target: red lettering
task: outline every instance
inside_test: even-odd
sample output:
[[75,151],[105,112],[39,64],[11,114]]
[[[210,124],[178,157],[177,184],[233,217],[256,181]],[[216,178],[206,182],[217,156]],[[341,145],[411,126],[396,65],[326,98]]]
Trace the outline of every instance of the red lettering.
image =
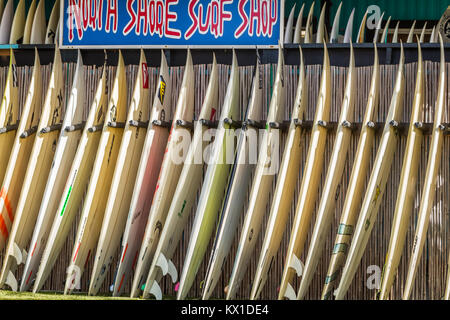
[[[109,33],[111,28],[111,19],[113,19],[113,33],[117,33],[118,17],[118,7],[117,0],[108,0],[106,22],[105,31]],[[131,1],[135,1],[133,0],[128,0],[128,2]]]
[[170,38],[174,38],[178,39],[181,37],[181,33],[179,30],[175,29],[171,29],[169,26],[170,21],[176,21],[177,19],[177,14],[175,13],[170,12],[170,6],[178,3],[179,0],[166,0],[166,8],[165,31],[165,35]]
[[160,1],[159,0],[156,4],[156,23],[155,30],[159,35],[161,37],[163,36],[164,18],[164,4]]
[[[134,27],[136,25],[137,17],[136,19],[136,14],[134,10],[132,5],[134,1],[135,0],[128,0],[127,3],[127,11],[131,18],[131,19],[124,29],[123,32],[124,35],[128,35]],[[107,28],[106,26],[107,32],[109,29],[109,18],[107,22]]]
[[155,31],[156,16],[155,9],[155,1],[150,0],[148,13],[149,15],[149,31],[151,35],[153,35]]
[[220,34],[221,35],[223,35],[224,31],[224,21],[230,21],[232,20],[232,16],[231,12],[224,10],[224,5],[228,3],[232,3],[233,0],[220,0],[221,4],[220,7],[221,15]]
[[190,38],[195,32],[199,25],[199,23],[195,14],[194,9],[199,0],[194,0],[190,2],[188,6],[188,12],[189,16],[192,21],[192,23],[191,25],[186,32],[184,37],[185,37],[186,40]]
[[[70,0],[69,5],[69,40],[71,43],[74,39],[74,29],[76,29],[78,34],[78,39],[81,40],[83,36],[83,32],[81,23],[80,8],[76,2],[74,1],[76,0]],[[75,19],[75,24],[74,22]]]
[[278,6],[277,0],[272,0],[274,1],[271,1],[270,11],[269,22],[269,34],[270,38],[272,36],[273,26],[276,23],[278,14],[277,12]]
[[81,12],[83,16],[82,19],[83,23],[83,27],[84,31],[86,31],[88,26],[89,20],[89,14],[90,16],[89,9],[88,0],[80,0]]
[[219,5],[217,1],[213,1],[212,3],[211,1],[211,13],[210,17],[211,25],[211,32],[216,38],[218,37],[219,21]]
[[261,13],[262,31],[263,35],[265,36],[267,35],[268,23],[268,6],[267,1],[263,1],[261,4],[261,8],[260,9]]
[[96,20],[97,16],[96,5],[97,0],[89,0],[89,7],[90,11],[89,16],[89,24],[88,24],[91,29],[96,30]]
[[[145,0],[139,0],[138,3],[138,21],[137,25],[136,32],[139,36],[140,32],[140,28],[141,24],[142,21],[143,27],[143,34],[146,35],[147,33],[147,25],[146,21],[147,13],[147,1]],[[143,7],[142,5],[143,2]]]
[[254,21],[256,21],[257,29],[256,34],[259,36],[261,32],[260,23],[259,24],[260,19],[259,8],[259,3],[256,7],[254,0],[251,0],[250,19],[249,31],[249,35],[252,36],[253,34]]
[[203,25],[202,22],[203,18],[203,5],[200,4],[199,7],[199,17],[200,15],[199,24],[199,30],[201,34],[203,34],[207,33],[209,26],[208,22],[209,22],[210,17],[211,13],[211,8],[209,5],[207,8],[207,12],[205,20],[203,20],[207,22]]
[[239,38],[244,32],[247,28],[248,24],[248,17],[244,9],[244,7],[246,3],[248,0],[239,0],[238,9],[239,14],[242,20],[242,22],[240,26],[237,29],[234,34],[235,38]]
[[[98,1],[98,9],[97,13],[98,17],[98,30],[102,30],[102,19],[103,11],[102,9],[103,5],[103,1],[99,0]],[[94,0],[96,1],[98,0]]]

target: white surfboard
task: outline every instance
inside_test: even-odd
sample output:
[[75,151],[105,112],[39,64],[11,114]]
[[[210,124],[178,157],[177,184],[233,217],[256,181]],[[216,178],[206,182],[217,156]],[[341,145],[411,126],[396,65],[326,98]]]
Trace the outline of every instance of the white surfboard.
[[259,286],[254,285],[251,294],[251,298],[255,298],[259,296],[260,292],[256,292],[256,289],[261,290],[266,280],[274,258],[279,248],[289,215],[290,210],[299,173],[301,161],[301,155],[304,149],[302,138],[306,131],[300,126],[305,119],[305,115],[308,102],[308,85],[306,79],[306,74],[302,50],[300,48],[300,64],[298,84],[292,113],[280,168],[274,193],[264,238],[259,257],[256,270],[255,277],[253,282]]
[[11,28],[11,31],[9,41],[10,44],[19,44],[23,43],[24,33],[26,15],[25,12],[25,0],[20,0],[16,8]]
[[[233,59],[230,77],[214,142],[212,144],[211,155],[207,162],[208,165],[199,199],[184,263],[177,295],[178,300],[185,298],[192,285],[209,243],[224,195],[231,166],[227,157],[227,139],[235,136],[234,130],[229,130],[232,128],[233,122],[239,120],[239,73],[237,59],[235,51],[233,49]],[[228,156],[231,156],[231,163],[234,158],[234,154],[228,150]]]
[[14,0],[8,0],[8,1],[5,7],[4,8],[2,17],[1,15],[0,30],[0,44],[9,44],[10,36],[11,32],[11,28],[14,16],[14,9],[13,4]]
[[286,28],[285,27],[284,43],[288,44],[292,43],[293,37],[293,26],[294,14],[296,5],[294,2],[294,5],[291,10],[288,18]]
[[296,26],[295,27],[293,39],[293,43],[301,43],[302,37],[301,33],[302,29],[303,14],[305,6],[305,3],[303,3],[297,18]]
[[383,19],[385,12],[383,12],[378,22],[375,30],[373,39],[373,43],[377,43],[378,41],[379,36]]
[[255,167],[255,163],[250,160],[250,148],[252,148],[252,154],[256,155],[256,138],[259,135],[258,128],[264,128],[260,122],[262,114],[261,108],[263,95],[262,81],[262,68],[258,56],[255,68],[251,92],[243,128],[239,136],[236,151],[236,155],[230,177],[230,182],[228,186],[221,212],[210,260],[207,271],[203,288],[202,299],[209,299],[222,273],[222,268],[228,255],[236,235],[237,230],[240,217],[244,214],[244,204],[248,188],[251,181],[251,175]]
[[353,29],[354,17],[355,9],[354,7],[348,19],[344,35],[343,43],[348,43],[352,42]]
[[303,175],[297,202],[294,220],[292,226],[289,243],[286,255],[278,299],[282,299],[286,298],[290,299],[295,298],[295,293],[290,283],[296,274],[298,278],[302,274],[303,264],[298,258],[302,253],[310,225],[313,211],[318,194],[320,178],[323,168],[325,146],[327,135],[327,131],[326,124],[329,120],[330,115],[331,93],[331,75],[329,57],[326,44],[325,43],[322,74],[313,127],[311,132],[310,143],[305,165],[303,169]]
[[[170,119],[171,107],[171,83],[166,59],[163,51],[161,51],[161,64],[158,84],[154,98],[150,118],[149,125],[140,160],[129,211],[122,243],[122,248],[121,257],[114,281],[113,296],[119,296],[123,290],[124,286],[119,285],[126,283],[131,275],[132,271],[135,267],[136,260],[144,235],[145,229],[162,163],[167,142],[169,135],[169,129],[170,123],[165,120]],[[138,287],[131,286],[131,296],[137,296],[140,291],[140,283]]]
[[109,192],[122,137],[124,132],[123,125],[126,120],[127,87],[126,85],[125,68],[122,54],[119,50],[119,60],[115,78],[105,117],[102,134],[99,142],[95,160],[83,205],[75,242],[73,249],[69,267],[68,267],[64,293],[67,294],[78,288],[86,263],[90,257],[94,256],[100,232]]
[[26,247],[30,240],[37,217],[43,193],[50,169],[52,165],[52,161],[57,144],[59,133],[61,127],[62,93],[64,82],[62,73],[62,63],[59,49],[56,46],[52,73],[41,115],[39,125],[22,187],[9,238],[0,278],[0,287],[6,284],[15,292],[18,288],[18,284],[13,272],[17,266],[25,262],[27,257]]
[[304,43],[309,44],[307,43],[312,43],[312,30],[313,26],[312,22],[314,10],[315,1],[312,2],[307,18],[305,28],[305,34]]
[[139,164],[138,160],[141,155],[144,142],[146,135],[146,122],[148,119],[149,74],[146,59],[142,48],[140,54],[139,68],[125,126],[121,144],[111,185],[95,257],[94,264],[89,289],[89,295],[96,295],[98,292],[107,274],[104,270],[108,270],[120,244],[120,239],[123,234],[129,209],[135,180]]
[[300,300],[304,298],[317,268],[334,215],[335,207],[338,197],[338,189],[340,185],[346,161],[352,133],[351,126],[354,119],[354,110],[356,91],[356,75],[353,47],[350,43],[350,50],[351,48],[349,67],[343,101],[341,107],[340,115],[332,152],[320,200],[313,231],[305,264],[297,297]]
[[325,2],[322,8],[321,13],[319,18],[318,27],[316,35],[316,43],[322,43],[327,42],[326,39],[326,35],[325,18],[326,2]]
[[368,14],[368,10],[366,10],[365,15],[364,15],[362,20],[360,26],[357,37],[357,43],[364,43],[365,37],[366,22],[367,20]]
[[43,195],[32,237],[29,246],[30,253],[26,260],[20,287],[20,291],[27,291],[30,287],[35,278],[39,265],[47,238],[66,183],[67,179],[77,148],[83,127],[83,111],[85,100],[85,78],[84,67],[80,51],[78,51],[77,63],[72,88],[64,114],[65,114],[58,140],[57,146]]
[[30,42],[31,34],[33,23],[35,13],[36,9],[36,0],[33,0],[30,6],[28,11],[26,20],[25,24],[23,40],[22,43],[25,44],[29,44]]
[[330,35],[330,43],[338,43],[339,41],[339,27],[342,4],[342,0],[336,12],[332,27],[332,29]]
[[5,7],[4,0],[0,0],[0,21],[1,23],[3,12]]
[[54,44],[56,39],[56,34],[58,26],[58,24],[60,16],[60,0],[56,0],[52,10],[50,16],[46,31],[45,40],[45,44]]
[[[153,293],[157,299],[161,298],[158,294],[160,290],[158,283],[163,275],[169,274],[174,282],[178,280],[178,272],[171,260],[181,238],[188,221],[189,214],[195,202],[197,193],[200,187],[204,162],[203,156],[206,143],[202,140],[209,128],[208,121],[212,121],[218,108],[219,80],[217,63],[214,55],[210,79],[203,104],[199,116],[199,120],[195,125],[193,139],[188,152],[168,213],[160,238],[157,248],[153,257],[143,294],[144,299]],[[166,269],[164,265],[172,267]]]
[[376,219],[384,192],[399,138],[397,128],[402,112],[404,92],[405,88],[404,65],[404,53],[402,44],[401,55],[394,90],[377,153],[364,198],[355,231],[348,254],[339,285],[335,293],[335,298],[339,300],[343,299],[352,281],[360,262],[368,241]]
[[[186,128],[186,124],[191,123],[193,119],[194,107],[194,72],[190,50],[188,50],[185,70],[171,129],[163,161],[153,197],[153,202],[150,211],[143,239],[137,260],[137,264],[132,286],[134,295],[138,291],[140,284],[146,279],[160,236],[165,224],[166,219],[177,184],[183,167],[183,163],[188,149],[187,141],[191,139],[191,134],[190,130]],[[184,144],[187,148],[182,153],[182,159],[176,154],[180,152],[180,147]]]
[[40,0],[35,12],[30,36],[30,39],[29,43],[32,44],[44,44],[45,42],[46,29],[45,6],[45,2],[44,0]]
[[26,171],[30,154],[32,149],[40,116],[41,104],[41,87],[42,83],[39,57],[36,49],[35,52],[35,62],[32,76],[25,102],[22,109],[21,120],[17,129],[17,134],[15,134],[13,145],[9,154],[9,158],[3,180],[0,195],[1,200],[0,203],[0,247],[3,249],[9,236],[9,232],[13,221]]
[[238,249],[234,262],[233,270],[231,276],[228,287],[227,299],[233,299],[245,273],[256,244],[261,227],[266,207],[269,200],[269,195],[275,175],[278,173],[279,167],[278,151],[281,132],[279,124],[283,121],[285,94],[284,55],[282,48],[278,48],[278,56],[277,71],[275,80],[267,118],[266,130],[264,131],[259,150],[258,160],[252,182],[247,210],[245,214],[244,223],[239,240]]
[[108,88],[106,66],[103,66],[103,74],[98,84],[94,99],[91,106],[70,171],[54,217],[53,222],[45,247],[33,287],[33,292],[39,292],[47,279],[66,240],[76,215],[78,213],[84,194],[89,182],[89,178],[92,170],[103,126],[104,119],[108,101]]

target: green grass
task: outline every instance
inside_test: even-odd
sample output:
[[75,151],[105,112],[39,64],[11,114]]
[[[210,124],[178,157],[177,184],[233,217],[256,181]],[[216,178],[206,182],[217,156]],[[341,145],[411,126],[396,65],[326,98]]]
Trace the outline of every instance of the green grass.
[[142,300],[140,299],[134,299],[127,297],[98,296],[88,296],[87,294],[69,295],[64,295],[60,293],[40,293],[34,294],[30,292],[17,292],[2,290],[0,290],[0,300]]

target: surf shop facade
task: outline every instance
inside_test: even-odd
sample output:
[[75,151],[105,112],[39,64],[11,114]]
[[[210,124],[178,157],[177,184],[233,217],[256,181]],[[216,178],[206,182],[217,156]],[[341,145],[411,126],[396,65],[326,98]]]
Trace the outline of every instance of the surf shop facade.
[[[383,270],[394,243],[405,242],[394,258],[400,258],[386,298],[399,299],[405,295],[405,283],[411,281],[410,299],[441,299],[448,292],[449,220],[450,141],[448,136],[450,51],[449,14],[445,1],[341,1],[313,1],[267,0],[157,0],[105,0],[15,1],[0,1],[0,90],[4,97],[0,112],[5,154],[11,154],[21,140],[32,138],[54,132],[46,158],[30,149],[22,158],[5,157],[1,197],[2,273],[0,281],[5,289],[32,289],[36,276],[41,277],[38,291],[71,292],[130,295],[137,286],[136,295],[177,296],[183,289],[188,297],[225,298],[233,284],[235,299],[249,299],[257,290],[261,299],[277,299],[287,269],[292,270],[289,286],[296,295],[302,286],[301,270],[311,270],[308,263],[315,255],[317,264],[302,299],[324,298],[324,287],[330,280],[339,281],[346,257],[357,244],[336,242],[338,236],[367,232],[368,241],[360,260],[353,258],[356,268],[346,292],[345,299],[375,299],[385,281]],[[144,136],[151,130],[166,129],[165,140],[178,127],[183,129],[189,142],[183,150],[193,145],[198,123],[212,135],[204,135],[204,150],[218,150],[212,137],[222,127],[233,131],[231,159],[222,173],[223,179],[214,180],[212,165],[201,151],[197,168],[186,166],[184,162],[170,170],[167,181],[154,179],[147,192],[134,181],[145,181],[144,140],[132,147],[126,132]],[[61,184],[47,184],[55,170],[49,165],[42,177],[32,177],[33,154],[51,163],[60,148],[63,134],[74,131],[81,133],[66,170],[61,165]],[[76,160],[88,151],[77,151],[84,135],[99,133],[103,137],[106,131],[119,132],[103,151],[100,142],[91,154],[93,159],[84,179],[76,179]],[[25,117],[33,119],[26,111],[27,95],[32,87],[36,51],[39,57],[41,89],[33,125],[19,126]],[[353,221],[343,228],[343,215],[353,182],[352,174],[362,177]],[[78,103],[82,111],[81,119],[63,128],[74,87],[83,94]],[[248,167],[236,166],[239,136],[250,127],[257,134],[248,136]],[[179,242],[169,254],[156,244],[172,239],[163,229],[172,221],[171,215],[184,218],[182,225],[171,224]],[[368,129],[373,131],[372,147],[367,146],[366,170],[357,171],[360,138]],[[103,265],[94,264],[107,234],[115,235],[111,258]],[[434,172],[427,169],[433,159],[437,109],[441,106],[439,161]],[[258,170],[258,161],[270,132],[270,171]],[[43,126],[35,120],[43,118],[47,99],[50,105],[60,103],[55,120]],[[89,128],[85,127],[103,82],[104,105]],[[151,239],[164,258],[148,256],[147,264],[138,262]],[[309,160],[316,131],[321,133],[322,151],[313,163]],[[48,95],[54,86],[57,46],[60,50],[60,92]],[[416,141],[416,152],[410,158],[411,121],[424,137]],[[164,274],[157,287],[145,281],[152,266]],[[41,186],[33,196],[38,205],[20,209],[29,197],[30,186]],[[34,254],[46,256],[50,251],[54,255],[44,267],[31,261]],[[329,274],[334,255],[343,254],[342,267]],[[133,157],[106,173],[109,160],[120,161],[133,151]],[[265,265],[267,275],[261,287],[254,283],[260,267]],[[290,245],[295,236],[304,240],[292,259]],[[129,115],[139,96],[145,98],[140,114]],[[414,280],[409,279],[411,257],[419,259]],[[353,105],[343,127],[342,111],[349,98]],[[165,168],[164,151],[171,148],[168,143],[159,150],[161,173]],[[206,120],[202,114],[202,107],[217,98]],[[185,177],[191,169],[201,177],[196,185]],[[92,179],[110,179],[99,193]],[[336,141],[349,129],[344,149],[338,149]],[[375,101],[369,128],[366,116],[369,101]],[[363,204],[370,200],[378,203],[371,216]],[[274,258],[264,261],[264,249],[269,243]],[[390,112],[396,100],[400,112],[389,122]],[[90,230],[90,248],[78,241]],[[345,35],[350,37],[354,54],[354,69],[350,67],[351,49]],[[370,217],[370,228],[363,228],[364,221],[358,222],[365,213]],[[182,101],[189,101],[188,114],[180,115]],[[132,229],[138,236],[131,246],[126,242]],[[414,165],[408,179],[401,177],[407,165]],[[438,31],[442,34],[444,61],[442,65]],[[181,198],[182,190],[189,190],[191,204]],[[411,209],[402,212],[396,203],[402,200]],[[249,250],[243,261],[237,259],[243,246]],[[82,250],[86,253],[77,266],[72,263]],[[281,169],[292,157],[295,169]],[[298,205],[307,194],[311,197],[310,205]],[[316,185],[308,178],[308,168],[313,168]],[[72,206],[70,219],[63,220],[66,207]],[[206,198],[212,199],[214,211],[205,208]],[[133,209],[150,198],[142,212]],[[233,195],[233,188],[242,191],[242,200]],[[202,252],[201,258],[193,262],[192,252]],[[241,276],[232,276],[238,260]],[[93,290],[93,274],[102,279]],[[289,144],[296,129],[298,145]],[[12,179],[12,172],[21,172],[23,179]],[[220,273],[212,275],[213,264],[219,264]],[[134,283],[137,268],[144,279]],[[319,234],[326,238],[319,246],[315,240]],[[320,108],[329,109],[318,119],[316,115]],[[88,222],[98,226],[81,232]],[[207,88],[215,82],[216,97]],[[190,274],[192,279],[188,289],[183,284]],[[82,58],[83,68],[78,69],[78,51]],[[246,227],[245,220],[255,221],[255,227]],[[152,118],[157,106],[165,111]],[[105,157],[106,161],[97,165],[94,158]],[[423,87],[416,89],[417,79],[423,79]],[[123,201],[109,195],[126,194]],[[123,278],[117,276],[117,270],[127,270]],[[70,193],[74,189],[81,190],[75,199]],[[423,64],[419,64],[418,36]],[[370,180],[378,181],[371,194]],[[375,64],[374,37],[379,65]],[[119,99],[124,107],[119,120]],[[301,216],[307,217],[300,227],[297,223]],[[130,168],[130,179],[121,169]],[[131,224],[140,217],[140,228]],[[296,149],[298,153],[287,153],[287,147]],[[404,233],[395,228],[401,221]],[[33,245],[40,238],[46,245]],[[374,83],[374,72],[379,72],[379,79]],[[76,72],[83,69],[82,82]],[[371,100],[371,92],[376,92],[377,100]],[[324,65],[326,51],[330,66]],[[399,96],[395,87],[404,87]],[[333,159],[334,150],[343,150]],[[225,116],[227,107],[235,111]],[[161,194],[161,204],[153,198]],[[376,164],[385,169],[376,172]],[[421,217],[427,217],[425,229]],[[346,88],[353,77],[353,87]],[[384,149],[387,140],[392,148]],[[215,255],[224,257],[217,263]],[[428,208],[422,203],[427,196]],[[392,135],[385,133],[392,126]],[[236,227],[227,230],[227,223]],[[142,63],[141,48],[146,61]]]

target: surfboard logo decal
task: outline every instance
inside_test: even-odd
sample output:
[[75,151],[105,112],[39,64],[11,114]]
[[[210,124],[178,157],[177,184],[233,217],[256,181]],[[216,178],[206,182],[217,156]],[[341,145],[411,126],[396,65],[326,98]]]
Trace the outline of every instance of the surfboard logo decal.
[[142,63],[142,85],[144,89],[148,89],[149,87],[149,78],[148,67],[146,63]]
[[164,104],[165,93],[166,83],[162,75],[160,75],[160,83],[158,93],[158,97],[162,105],[163,104]]

